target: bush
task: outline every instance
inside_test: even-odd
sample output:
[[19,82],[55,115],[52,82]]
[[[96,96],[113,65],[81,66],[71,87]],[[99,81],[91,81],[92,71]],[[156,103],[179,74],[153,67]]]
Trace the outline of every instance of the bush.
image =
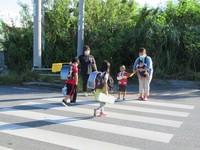
[[21,80],[17,74],[13,73],[11,74],[5,75],[1,75],[0,73],[0,85],[19,85],[21,82]]

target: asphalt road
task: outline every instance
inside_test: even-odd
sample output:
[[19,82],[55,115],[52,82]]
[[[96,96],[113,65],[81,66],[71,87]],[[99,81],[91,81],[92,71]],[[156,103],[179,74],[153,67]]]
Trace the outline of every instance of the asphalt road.
[[63,97],[60,91],[46,90],[44,88],[16,87],[0,86],[0,150],[8,149],[23,150],[66,150],[75,149],[94,150],[98,149],[105,150],[124,150],[128,149],[155,150],[200,150],[200,89],[169,87],[155,87],[151,88],[151,95],[148,101],[146,102],[136,100],[138,96],[136,87],[130,87],[126,101],[119,101],[114,104],[106,105],[107,117],[93,117],[93,109],[98,106],[98,102],[95,102],[91,93],[88,97],[83,97],[81,93],[78,96],[77,105],[68,107],[64,107],[61,103]]

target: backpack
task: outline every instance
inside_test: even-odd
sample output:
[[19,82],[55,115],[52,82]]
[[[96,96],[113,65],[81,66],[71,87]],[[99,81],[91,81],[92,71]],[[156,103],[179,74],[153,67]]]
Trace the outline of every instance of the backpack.
[[62,80],[70,80],[74,79],[74,71],[73,73],[74,67],[71,65],[63,65],[60,73],[61,79]]
[[104,81],[105,73],[103,76],[103,73],[99,72],[98,73],[96,76],[95,81],[95,89],[102,89],[104,86]]
[[[95,89],[102,89],[103,88],[105,83],[104,82],[104,78],[106,74],[106,73],[99,72],[96,76],[95,81]],[[114,82],[113,78],[109,75],[107,83],[108,85],[108,89],[111,90],[112,90],[114,86]]]

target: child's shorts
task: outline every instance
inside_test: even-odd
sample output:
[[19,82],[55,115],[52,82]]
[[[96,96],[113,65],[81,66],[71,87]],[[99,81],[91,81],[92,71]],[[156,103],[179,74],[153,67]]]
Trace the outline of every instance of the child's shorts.
[[127,86],[118,85],[118,91],[122,92],[126,92],[127,88]]

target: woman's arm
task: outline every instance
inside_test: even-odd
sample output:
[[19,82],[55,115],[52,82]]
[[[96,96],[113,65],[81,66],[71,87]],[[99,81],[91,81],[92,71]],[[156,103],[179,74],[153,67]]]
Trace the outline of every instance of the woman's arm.
[[97,68],[96,64],[97,63],[93,64],[93,68],[96,72],[97,70]]
[[93,69],[93,70],[97,71],[97,67],[96,62],[94,56],[92,56],[92,61],[91,61]]

